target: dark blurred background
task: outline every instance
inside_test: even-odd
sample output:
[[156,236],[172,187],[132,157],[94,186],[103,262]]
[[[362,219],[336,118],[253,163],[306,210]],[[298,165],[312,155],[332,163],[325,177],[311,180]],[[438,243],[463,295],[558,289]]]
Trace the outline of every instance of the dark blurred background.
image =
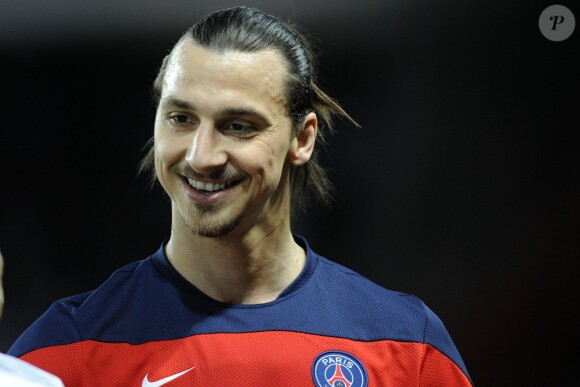
[[[578,49],[579,29],[566,42],[550,42],[539,32],[538,17],[551,1],[347,1],[267,0],[244,2],[300,24],[316,37],[321,59],[320,83],[364,128],[358,129],[341,122],[322,159],[338,188],[337,203],[331,211],[314,206],[295,222],[295,231],[307,237],[317,252],[350,267],[386,287],[420,296],[443,319],[477,385],[569,385],[580,383],[579,309],[580,185]],[[170,202],[158,186],[149,191],[147,177],[136,177],[137,165],[152,131],[155,109],[150,98],[150,85],[163,57],[194,20],[216,9],[242,4],[234,1],[131,0],[61,1],[4,0],[0,6],[0,147],[0,243],[6,262],[5,274],[6,306],[0,329],[0,351],[6,351],[19,334],[56,299],[96,288],[114,269],[153,253],[170,233]],[[580,17],[578,2],[562,1],[576,16]]]

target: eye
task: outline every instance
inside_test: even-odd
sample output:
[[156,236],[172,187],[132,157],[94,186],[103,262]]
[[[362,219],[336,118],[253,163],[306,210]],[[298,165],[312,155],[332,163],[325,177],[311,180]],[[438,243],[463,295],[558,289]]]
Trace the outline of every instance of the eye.
[[189,116],[185,114],[179,113],[173,113],[169,115],[169,121],[175,126],[185,126],[190,125],[194,123],[194,120]]
[[229,134],[240,137],[248,137],[252,135],[256,132],[256,128],[252,125],[244,123],[236,122],[231,122],[225,126],[224,131]]

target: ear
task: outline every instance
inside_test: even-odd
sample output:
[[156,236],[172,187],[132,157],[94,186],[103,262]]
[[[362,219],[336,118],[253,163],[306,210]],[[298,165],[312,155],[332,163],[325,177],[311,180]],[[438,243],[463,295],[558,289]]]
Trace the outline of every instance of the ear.
[[295,166],[300,166],[306,164],[310,159],[313,153],[318,129],[318,123],[316,114],[314,112],[310,112],[305,117],[301,126],[297,132],[295,138],[293,136],[288,155],[288,158],[291,164]]

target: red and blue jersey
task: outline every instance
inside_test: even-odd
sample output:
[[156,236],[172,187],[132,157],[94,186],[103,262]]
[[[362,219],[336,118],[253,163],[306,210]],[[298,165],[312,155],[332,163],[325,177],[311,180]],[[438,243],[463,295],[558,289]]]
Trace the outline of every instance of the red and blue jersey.
[[304,240],[298,240],[307,252],[306,265],[299,277],[273,302],[253,305],[236,305],[220,303],[206,296],[181,276],[170,264],[162,248],[146,259],[121,268],[96,290],[56,302],[18,339],[9,352],[60,377],[67,386],[125,386],[148,387],[165,385],[169,387],[188,386],[278,386],[356,387],[371,386],[472,386],[462,359],[439,318],[418,298],[384,289],[356,273],[313,252]]

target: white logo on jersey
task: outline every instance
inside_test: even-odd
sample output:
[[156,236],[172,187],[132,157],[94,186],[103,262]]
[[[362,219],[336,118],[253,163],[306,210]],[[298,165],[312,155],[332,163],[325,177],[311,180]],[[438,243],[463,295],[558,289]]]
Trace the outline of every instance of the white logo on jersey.
[[148,379],[148,374],[146,374],[142,382],[142,387],[158,387],[163,385],[181,376],[195,368],[195,366],[188,369],[186,370],[181,372],[167,377],[154,382],[150,382]]

